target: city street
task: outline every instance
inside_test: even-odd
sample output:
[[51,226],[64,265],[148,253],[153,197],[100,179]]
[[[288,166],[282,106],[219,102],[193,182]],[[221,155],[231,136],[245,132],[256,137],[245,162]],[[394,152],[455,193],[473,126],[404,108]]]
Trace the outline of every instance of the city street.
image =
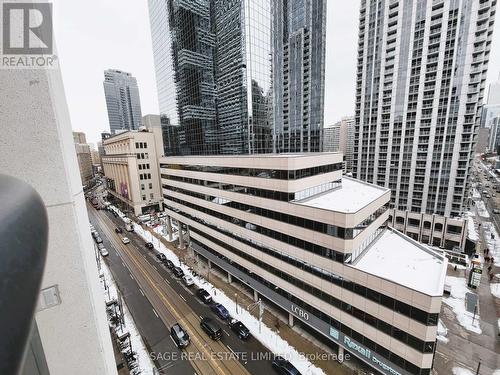
[[[155,254],[144,247],[144,241],[134,234],[128,232],[118,236],[113,229],[123,224],[106,211],[96,211],[88,205],[89,217],[101,235],[110,254],[108,262],[113,273],[122,273],[129,277],[118,277],[116,281],[120,288],[125,288],[124,298],[128,305],[129,294],[136,299],[142,296],[144,302],[135,309],[130,307],[134,319],[140,320],[138,327],[150,347],[152,353],[169,353],[160,357],[168,356],[172,351],[181,358],[179,352],[169,337],[168,327],[179,321],[191,336],[191,345],[184,350],[192,357],[190,363],[198,374],[222,373],[226,374],[267,373],[272,371],[270,360],[254,360],[259,355],[270,355],[267,349],[254,339],[243,342],[232,333],[226,323],[215,317],[208,306],[201,303],[196,297],[191,289],[185,286],[177,279],[157,260]],[[199,322],[201,316],[207,316],[217,319],[224,332],[222,341],[213,341],[200,329]],[[169,361],[162,358],[158,365],[166,370],[175,366],[182,366],[175,369],[175,373],[189,372],[189,366],[186,360]],[[120,239],[122,235],[128,237],[131,242],[125,246]],[[135,314],[140,310],[137,318]]]

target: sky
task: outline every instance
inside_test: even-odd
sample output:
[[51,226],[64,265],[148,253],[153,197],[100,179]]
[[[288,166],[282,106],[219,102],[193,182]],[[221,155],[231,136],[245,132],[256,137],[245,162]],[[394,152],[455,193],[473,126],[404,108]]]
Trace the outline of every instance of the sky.
[[[100,132],[109,129],[103,86],[104,70],[114,68],[132,73],[137,79],[141,101],[142,115],[159,113],[154,67],[147,0],[53,0],[55,37],[73,130],[86,132],[88,142],[95,143],[100,140]],[[325,68],[325,125],[334,123],[344,116],[353,115],[354,103],[358,24],[359,0],[328,0],[327,7],[326,57]],[[500,70],[500,33],[495,29],[491,51],[487,84],[497,80]]]

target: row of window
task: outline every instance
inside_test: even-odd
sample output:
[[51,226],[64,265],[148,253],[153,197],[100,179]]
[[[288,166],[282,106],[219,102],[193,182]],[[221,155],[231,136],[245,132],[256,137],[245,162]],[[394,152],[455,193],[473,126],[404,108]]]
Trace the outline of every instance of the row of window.
[[[152,189],[153,188],[153,184],[150,182],[148,185],[149,189]],[[145,190],[145,185],[143,184],[141,184],[141,190]]]
[[147,142],[136,142],[135,145],[136,149],[140,149],[147,148]]
[[150,164],[148,163],[144,164],[138,164],[138,166],[139,170],[143,170],[150,169]]
[[342,162],[333,164],[295,170],[258,169],[252,168],[221,167],[215,166],[188,165],[174,164],[161,164],[160,167],[167,169],[181,170],[201,172],[209,173],[226,174],[240,176],[265,178],[270,179],[293,180],[304,178],[335,171],[342,170]]
[[[270,289],[279,294],[304,310],[315,316],[365,346],[414,375],[426,375],[430,374],[430,369],[422,369],[373,341],[342,323],[305,302],[294,295],[282,289],[265,279],[236,263],[231,263],[232,266],[237,268],[244,272],[249,276]],[[194,238],[191,238],[191,241],[219,258],[225,260],[226,258],[220,254]],[[200,235],[209,238],[204,233]],[[223,244],[224,249],[229,245]],[[247,255],[243,253],[241,255]]]
[[[209,200],[213,202],[223,202],[224,205],[243,211],[248,212],[264,217],[297,226],[343,239],[353,239],[388,209],[388,206],[383,206],[372,214],[361,223],[353,228],[345,228],[312,220],[297,216],[271,210],[259,207],[233,201],[229,202],[214,196],[197,193],[167,184],[163,184],[162,187],[168,189],[205,200]],[[238,193],[244,193],[244,191],[239,190]]]
[[149,173],[143,173],[145,174],[140,174],[139,176],[141,181],[142,180],[151,179],[151,174]]
[[137,159],[149,159],[149,154],[147,153],[137,153],[136,156]]
[[[428,313],[415,307],[385,295],[367,287],[345,279],[339,276],[316,267],[306,264],[299,260],[260,245],[254,241],[246,239],[224,230],[217,226],[212,225],[200,219],[192,217],[186,213],[182,212],[181,215],[188,216],[193,220],[202,223],[203,225],[208,226],[217,231],[224,232],[224,234],[258,250],[284,261],[294,266],[324,279],[338,286],[386,307],[421,323],[430,326],[437,326],[438,318],[438,313]],[[172,197],[168,197],[172,201],[206,213],[196,205]],[[176,208],[175,212],[180,212]],[[251,224],[252,228],[255,224]],[[350,256],[350,254],[345,255]]]

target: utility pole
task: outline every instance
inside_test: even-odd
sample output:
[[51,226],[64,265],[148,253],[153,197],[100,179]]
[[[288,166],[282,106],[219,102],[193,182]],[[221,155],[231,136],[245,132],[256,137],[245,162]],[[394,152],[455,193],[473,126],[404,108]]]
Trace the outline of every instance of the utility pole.
[[480,365],[481,367],[481,363],[479,360],[478,366],[476,371],[476,375],[479,375]]
[[252,309],[257,306],[259,307],[259,333],[261,333],[262,319],[264,312],[264,305],[261,299],[259,297],[259,300],[247,306],[247,309],[250,313]]

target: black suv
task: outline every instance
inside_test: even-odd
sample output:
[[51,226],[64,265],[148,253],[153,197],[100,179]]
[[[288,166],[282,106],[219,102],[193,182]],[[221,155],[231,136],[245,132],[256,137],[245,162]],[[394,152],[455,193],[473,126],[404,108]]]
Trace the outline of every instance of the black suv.
[[118,227],[116,229],[115,227],[115,232],[118,233],[122,233],[123,232],[122,228]]
[[277,356],[273,359],[272,364],[273,368],[279,373],[285,375],[301,375],[301,373],[287,360],[282,357],[278,356]]
[[153,243],[149,242],[148,241],[145,245],[146,248],[148,249],[152,249],[154,248]]
[[166,259],[166,256],[162,253],[158,253],[156,256],[158,260],[163,261],[167,260]]
[[199,289],[197,292],[198,297],[206,304],[208,304],[212,302],[212,298],[210,294],[204,289]]
[[222,335],[222,331],[220,327],[210,318],[206,317],[203,317],[200,323],[201,328],[214,340],[218,340],[220,339]]
[[179,325],[181,324],[175,323],[171,328],[170,333],[172,338],[176,344],[178,348],[182,349],[188,346],[190,342],[190,340],[189,336],[185,330]]
[[231,319],[229,323],[230,328],[237,334],[240,339],[245,340],[249,338],[250,336],[250,332],[248,328],[241,322],[235,319]]
[[170,269],[174,268],[174,264],[171,260],[167,259],[166,259],[162,261],[165,266]]
[[183,270],[179,267],[173,267],[172,271],[175,276],[179,278],[183,277],[184,275],[184,274]]

